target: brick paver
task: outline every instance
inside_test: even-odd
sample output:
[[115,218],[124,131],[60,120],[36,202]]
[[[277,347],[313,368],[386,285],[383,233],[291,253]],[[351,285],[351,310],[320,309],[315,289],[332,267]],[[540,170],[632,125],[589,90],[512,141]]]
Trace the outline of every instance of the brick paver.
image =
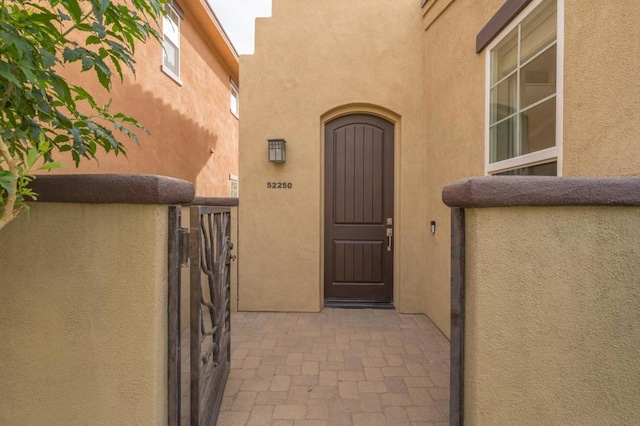
[[269,425],[343,425],[347,426],[360,425],[444,425],[448,423],[449,384],[449,342],[426,316],[401,314],[391,310],[353,309],[325,309],[319,313],[233,313],[231,369],[218,421],[218,426]]

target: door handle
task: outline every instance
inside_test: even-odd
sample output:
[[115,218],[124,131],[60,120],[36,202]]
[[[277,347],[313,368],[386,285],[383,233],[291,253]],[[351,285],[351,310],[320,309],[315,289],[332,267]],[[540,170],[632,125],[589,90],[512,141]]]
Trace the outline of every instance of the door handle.
[[388,228],[386,229],[387,243],[387,251],[392,251],[392,244],[393,230],[392,228]]

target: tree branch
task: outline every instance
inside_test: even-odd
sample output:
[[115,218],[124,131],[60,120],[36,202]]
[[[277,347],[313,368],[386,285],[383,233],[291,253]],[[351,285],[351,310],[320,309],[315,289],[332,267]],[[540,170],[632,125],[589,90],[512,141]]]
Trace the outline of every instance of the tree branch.
[[[10,97],[13,91],[15,86],[14,83],[9,83],[3,95],[2,100],[0,104],[1,108],[1,110],[5,110],[6,104]],[[3,144],[4,146],[4,141]]]
[[2,215],[0,217],[0,230],[17,216],[19,210],[14,210],[18,194],[17,188],[18,184],[18,165],[16,159],[12,157],[7,146],[1,136],[0,139],[0,158],[4,159],[8,166],[8,171],[17,178],[11,183],[12,193],[8,194],[6,202],[4,203]]

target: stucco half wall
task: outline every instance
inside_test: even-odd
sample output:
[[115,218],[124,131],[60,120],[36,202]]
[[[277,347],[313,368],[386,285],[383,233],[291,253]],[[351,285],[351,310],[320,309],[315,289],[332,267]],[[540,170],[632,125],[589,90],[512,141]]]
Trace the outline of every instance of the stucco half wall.
[[[421,195],[424,172],[424,146],[422,139],[422,96],[415,83],[419,85],[423,67],[420,34],[421,28],[419,6],[414,0],[385,1],[381,0],[353,1],[331,0],[313,4],[312,14],[308,3],[292,0],[274,0],[273,18],[257,20],[255,55],[241,57],[242,102],[242,119],[240,125],[240,170],[243,180],[240,218],[239,310],[317,311],[322,308],[323,254],[322,248],[324,148],[323,130],[325,121],[337,114],[352,112],[367,112],[382,116],[395,123],[396,166],[395,171],[396,198],[395,203],[396,244],[395,263],[395,306],[405,312],[423,312],[424,269],[415,266],[424,263],[427,232],[424,214],[424,199]],[[287,162],[276,166],[267,161],[267,141],[270,137],[287,139]],[[292,188],[287,190],[267,189],[267,182],[292,182]]]
[[640,372],[637,356],[640,351],[640,316],[637,309],[640,302],[640,178],[485,177],[462,181],[444,188],[443,200],[454,209],[452,300],[451,421],[456,425],[515,424],[539,425],[556,424],[576,425],[639,424]]
[[0,282],[0,378],[0,425],[62,425],[167,424],[167,207],[157,205],[37,203],[32,206],[29,217],[22,215],[1,231]]
[[152,175],[58,175],[38,177],[31,186],[42,202],[31,203],[29,215],[23,214],[0,231],[0,342],[0,425],[100,425],[167,424],[175,397],[168,398],[168,390],[174,382],[169,376],[175,364],[169,365],[171,327],[168,322],[169,301],[176,292],[177,252],[169,257],[169,247],[178,245],[175,229],[169,242],[171,205],[189,204],[194,196],[194,186],[187,181]]
[[640,207],[515,207],[507,208],[467,209],[465,213],[467,246],[465,356],[465,424],[558,424],[575,425],[638,424],[640,420],[640,369],[637,358],[640,351],[640,317],[638,313],[640,302]]

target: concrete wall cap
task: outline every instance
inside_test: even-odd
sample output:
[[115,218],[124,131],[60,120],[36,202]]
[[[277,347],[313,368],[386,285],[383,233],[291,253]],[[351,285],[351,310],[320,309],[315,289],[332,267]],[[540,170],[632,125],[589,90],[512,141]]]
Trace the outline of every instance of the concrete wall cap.
[[239,206],[239,198],[210,197],[196,197],[191,201],[190,205],[198,206]]
[[612,177],[602,178],[566,177],[494,176],[487,176],[465,179],[446,186],[443,190],[442,199],[447,206],[467,208],[476,207],[541,206],[640,206],[640,177]]
[[189,204],[193,199],[196,192],[192,183],[180,179],[158,175],[96,174],[78,174],[76,175],[38,175],[30,185],[31,189],[38,194],[37,201],[42,202],[84,203],[107,204],[112,203],[131,204]]

